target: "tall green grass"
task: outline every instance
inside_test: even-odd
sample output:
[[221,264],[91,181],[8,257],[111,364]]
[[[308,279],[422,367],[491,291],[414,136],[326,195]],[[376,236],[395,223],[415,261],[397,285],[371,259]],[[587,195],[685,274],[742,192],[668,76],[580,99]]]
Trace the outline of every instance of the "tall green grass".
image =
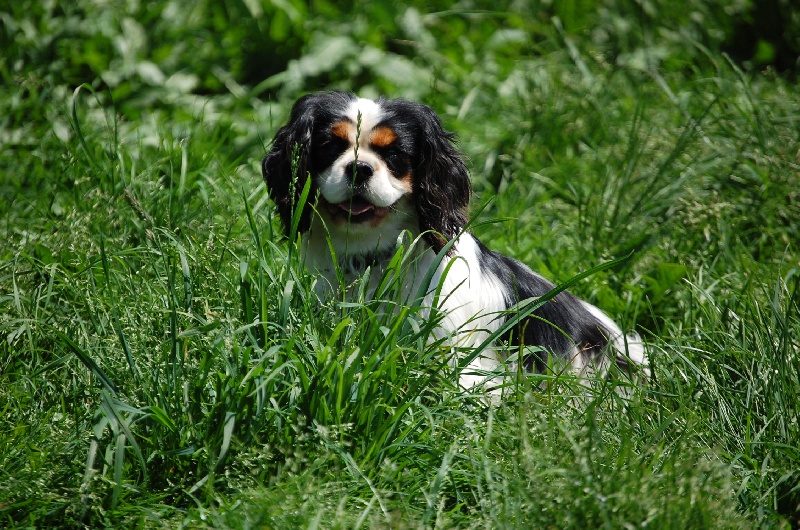
[[[422,6],[362,6],[377,25],[364,24],[362,8],[343,13],[321,3],[309,11],[289,3],[253,10],[203,8],[181,21],[167,1],[143,19],[135,6],[95,16],[91,4],[43,4],[4,15],[0,148],[0,516],[3,526],[217,527],[664,527],[793,527],[800,521],[798,395],[799,283],[798,90],[774,72],[749,72],[718,51],[727,18],[713,24],[714,3],[694,3],[692,16],[656,2],[642,10],[573,3],[533,9],[423,11]],[[385,300],[319,301],[296,248],[283,238],[261,180],[258,162],[299,91],[332,86],[417,98],[434,105],[467,154],[476,190],[474,232],[496,250],[515,256],[560,283],[579,277],[569,288],[646,336],[652,366],[650,379],[632,390],[623,378],[586,383],[556,371],[517,378],[499,404],[460,389],[446,344],[430,338],[433,325],[414,305],[392,306],[403,275],[387,280]],[[283,63],[259,84],[246,64],[225,62],[242,47],[196,44],[213,29],[235,44],[252,35],[280,46]],[[380,27],[403,38],[386,42]],[[113,43],[134,43],[126,56]],[[172,77],[161,82],[152,65]],[[333,42],[337,56],[323,54]]]

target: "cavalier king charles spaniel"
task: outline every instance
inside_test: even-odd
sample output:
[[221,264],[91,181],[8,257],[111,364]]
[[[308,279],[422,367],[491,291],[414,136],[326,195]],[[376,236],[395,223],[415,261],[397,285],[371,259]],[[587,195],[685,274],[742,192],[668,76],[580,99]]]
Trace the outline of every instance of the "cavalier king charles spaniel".
[[[324,298],[370,272],[368,294],[374,296],[385,273],[407,235],[412,240],[413,270],[401,281],[405,297],[420,295],[422,305],[439,316],[438,334],[463,353],[463,346],[479,346],[506,323],[526,300],[540,298],[555,286],[518,261],[489,249],[466,229],[471,188],[468,170],[454,144],[454,134],[444,130],[437,114],[428,106],[400,99],[364,99],[343,91],[309,94],[296,101],[287,124],[279,130],[262,164],[264,180],[288,235],[294,224],[301,235],[306,266],[319,277],[316,290]],[[509,351],[528,351],[522,362],[527,369],[544,371],[550,354],[565,361],[576,374],[604,374],[613,360],[621,367],[637,365],[646,372],[647,356],[638,335],[625,333],[601,310],[564,290],[545,302],[499,337],[504,347],[485,348],[460,374],[460,383],[467,388],[493,379],[500,371]],[[301,205],[301,193],[307,185],[312,199]]]

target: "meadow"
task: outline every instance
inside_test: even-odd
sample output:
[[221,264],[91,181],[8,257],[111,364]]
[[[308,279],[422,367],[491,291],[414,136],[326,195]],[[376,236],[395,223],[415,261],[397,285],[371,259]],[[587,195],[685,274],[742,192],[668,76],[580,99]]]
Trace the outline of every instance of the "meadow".
[[[797,528],[800,524],[800,101],[800,15],[784,0],[765,2],[776,19],[750,3],[717,0],[612,2],[604,0],[461,2],[198,1],[24,0],[0,8],[0,526],[82,528]],[[284,237],[261,178],[260,161],[296,98],[309,91],[333,88],[417,100],[432,106],[458,138],[473,177],[474,232],[494,249],[515,257],[598,306],[647,340],[652,376],[633,386],[622,377],[585,382],[554,367],[544,374],[518,374],[499,404],[457,387],[457,374],[416,307],[381,313],[375,300],[319,302],[293,242]]]

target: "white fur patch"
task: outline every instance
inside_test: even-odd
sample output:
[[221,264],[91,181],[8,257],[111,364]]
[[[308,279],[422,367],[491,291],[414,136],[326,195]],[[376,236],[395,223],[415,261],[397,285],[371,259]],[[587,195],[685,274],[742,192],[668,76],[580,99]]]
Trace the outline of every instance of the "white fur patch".
[[[479,346],[500,326],[503,320],[501,314],[506,308],[502,283],[491,274],[484,274],[480,267],[479,248],[473,236],[465,232],[459,238],[454,247],[456,251],[452,257],[446,257],[440,264],[431,281],[430,292],[425,301],[425,306],[430,307],[434,306],[435,291],[440,286],[437,308],[445,313],[442,323],[441,336],[447,336],[455,348],[463,347],[472,348]],[[460,385],[464,388],[471,388],[476,385],[488,382],[493,378],[482,373],[495,371],[501,366],[501,360],[491,348],[487,348],[464,369],[460,377]]]

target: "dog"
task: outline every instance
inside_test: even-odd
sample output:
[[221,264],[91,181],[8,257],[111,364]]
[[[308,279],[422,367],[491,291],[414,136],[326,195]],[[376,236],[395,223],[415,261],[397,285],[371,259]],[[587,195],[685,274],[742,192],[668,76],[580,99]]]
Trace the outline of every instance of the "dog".
[[[386,270],[405,234],[416,242],[414,270],[404,282],[406,295],[423,292],[425,305],[441,315],[438,330],[454,344],[474,347],[482,344],[514,316],[512,310],[527,300],[540,298],[554,288],[553,284],[514,258],[492,251],[467,230],[471,189],[469,172],[455,144],[455,134],[446,131],[434,110],[425,105],[401,99],[362,99],[351,93],[334,91],[304,95],[294,104],[287,124],[280,128],[262,164],[263,176],[285,230],[301,234],[306,267],[319,276],[316,289],[324,298],[371,270],[370,293],[377,289],[381,275],[374,272]],[[579,374],[604,374],[613,362],[623,368],[648,365],[643,343],[636,333],[626,334],[603,311],[564,290],[506,330],[500,338],[507,352],[515,348],[529,352],[521,361],[528,370],[545,371],[550,354],[565,361],[571,370]],[[503,349],[487,349],[471,360],[459,378],[461,385],[469,388],[492,379],[504,361]],[[312,198],[302,204],[304,187]]]

